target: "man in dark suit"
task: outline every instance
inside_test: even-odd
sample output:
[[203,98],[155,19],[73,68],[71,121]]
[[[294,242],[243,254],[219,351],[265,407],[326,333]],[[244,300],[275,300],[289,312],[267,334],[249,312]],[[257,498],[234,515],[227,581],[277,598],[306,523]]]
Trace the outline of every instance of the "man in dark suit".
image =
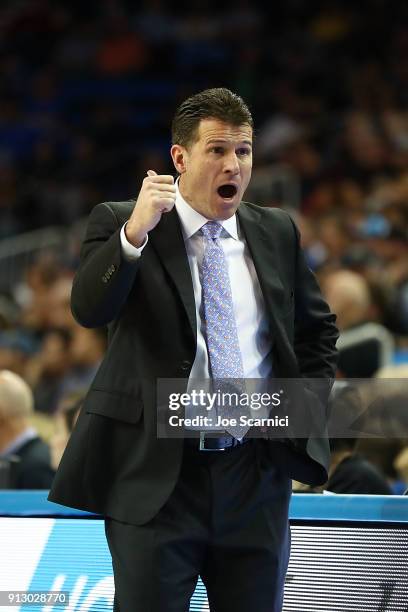
[[329,455],[327,439],[303,438],[277,441],[215,431],[201,432],[200,439],[167,439],[157,436],[156,382],[160,379],[310,377],[330,380],[335,372],[337,331],[331,314],[303,257],[296,228],[287,213],[241,202],[252,172],[252,116],[242,99],[223,87],[196,94],[181,104],[173,118],[171,155],[180,180],[148,170],[136,202],[104,203],[93,209],[72,291],[72,310],[77,320],[86,327],[109,325],[109,348],[88,394],[51,490],[50,500],[103,514],[108,542],[112,556],[116,591],[115,611],[186,612],[199,574],[206,586],[212,612],[280,612],[282,605],[284,579],[289,556],[288,509],[292,477],[315,485],[326,481]]
[[51,466],[50,453],[49,447],[37,434],[34,428],[30,426],[30,417],[33,411],[33,395],[31,389],[21,377],[11,371],[4,370],[0,372],[0,457],[3,461],[3,465],[9,467],[9,477],[6,484],[6,488],[17,489],[48,489],[51,485],[55,473]]

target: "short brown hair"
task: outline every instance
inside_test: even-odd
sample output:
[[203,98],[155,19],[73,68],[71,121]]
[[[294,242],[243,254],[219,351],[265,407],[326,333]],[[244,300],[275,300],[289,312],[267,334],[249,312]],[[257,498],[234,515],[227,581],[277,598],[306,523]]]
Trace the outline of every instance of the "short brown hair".
[[204,119],[214,118],[236,126],[247,124],[253,129],[253,121],[251,113],[249,109],[241,97],[226,88],[212,88],[200,92],[190,97],[180,104],[175,113],[172,124],[172,143],[181,145],[187,147],[194,142],[197,136],[197,132],[200,121]]

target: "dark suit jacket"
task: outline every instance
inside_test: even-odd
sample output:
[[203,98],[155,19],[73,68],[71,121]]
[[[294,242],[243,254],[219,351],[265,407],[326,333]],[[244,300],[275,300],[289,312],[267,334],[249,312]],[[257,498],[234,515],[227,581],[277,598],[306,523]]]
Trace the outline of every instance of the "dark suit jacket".
[[48,446],[41,438],[37,437],[28,441],[13,454],[20,459],[15,471],[15,482],[12,488],[21,489],[48,489],[51,485],[55,473],[51,466],[50,453]]
[[[141,524],[149,520],[167,500],[177,481],[183,450],[182,439],[158,439],[156,431],[156,379],[161,378],[188,378],[196,353],[196,324],[194,294],[189,266],[179,220],[175,209],[165,215],[151,233],[142,256],[137,262],[126,262],[121,254],[120,229],[132,212],[134,202],[102,203],[93,209],[81,253],[81,262],[73,284],[72,311],[78,322],[86,327],[109,326],[109,343],[106,355],[91,386],[55,479],[49,499],[58,503],[104,514],[125,522]],[[335,370],[337,329],[334,324],[335,318],[322,298],[314,277],[306,265],[299,244],[299,235],[290,217],[279,209],[266,209],[242,202],[238,210],[239,222],[253,259],[265,301],[273,342],[272,356],[275,375],[279,377],[307,377],[332,379]],[[326,482],[329,448],[326,439],[301,439],[282,442],[268,442],[272,461],[281,464],[291,478],[313,484]]]

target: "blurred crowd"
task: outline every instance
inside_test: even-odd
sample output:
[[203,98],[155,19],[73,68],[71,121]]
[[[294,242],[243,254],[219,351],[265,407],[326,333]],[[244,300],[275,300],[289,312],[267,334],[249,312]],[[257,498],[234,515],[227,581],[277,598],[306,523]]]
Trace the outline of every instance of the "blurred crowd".
[[[405,1],[361,0],[357,5],[336,0],[281,0],[269,4],[246,0],[218,3],[111,0],[87,1],[24,0],[3,2],[0,9],[0,240],[52,225],[67,228],[86,216],[98,201],[135,198],[147,169],[172,173],[169,154],[171,116],[177,104],[190,93],[208,87],[226,85],[243,96],[254,114],[256,129],[254,172],[247,198],[263,206],[283,206],[289,210],[299,225],[308,262],[317,275],[327,300],[337,315],[344,351],[338,378],[378,377],[388,364],[388,377],[407,377],[407,371],[392,364],[408,358],[408,9]],[[105,330],[86,330],[75,324],[69,309],[70,286],[78,258],[79,240],[72,245],[67,232],[67,247],[52,253],[39,253],[11,283],[0,281],[0,368],[20,375],[33,390],[33,417],[49,442],[54,435],[54,420],[80,403],[101,360],[106,345]],[[375,464],[394,492],[408,484],[408,445],[403,438],[389,441],[390,448],[364,449],[365,457]],[[355,452],[356,445],[336,445],[342,461]]]

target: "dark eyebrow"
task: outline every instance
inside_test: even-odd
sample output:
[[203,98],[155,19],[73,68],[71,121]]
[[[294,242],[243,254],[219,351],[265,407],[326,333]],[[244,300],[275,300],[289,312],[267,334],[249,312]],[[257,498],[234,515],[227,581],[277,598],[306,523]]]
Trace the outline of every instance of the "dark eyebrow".
[[[206,145],[212,144],[216,144],[216,143],[220,144],[224,144],[230,141],[227,140],[219,139],[214,139],[207,141]],[[243,140],[245,141],[240,141],[237,146],[244,144],[251,146],[252,146],[252,142],[247,140]]]

